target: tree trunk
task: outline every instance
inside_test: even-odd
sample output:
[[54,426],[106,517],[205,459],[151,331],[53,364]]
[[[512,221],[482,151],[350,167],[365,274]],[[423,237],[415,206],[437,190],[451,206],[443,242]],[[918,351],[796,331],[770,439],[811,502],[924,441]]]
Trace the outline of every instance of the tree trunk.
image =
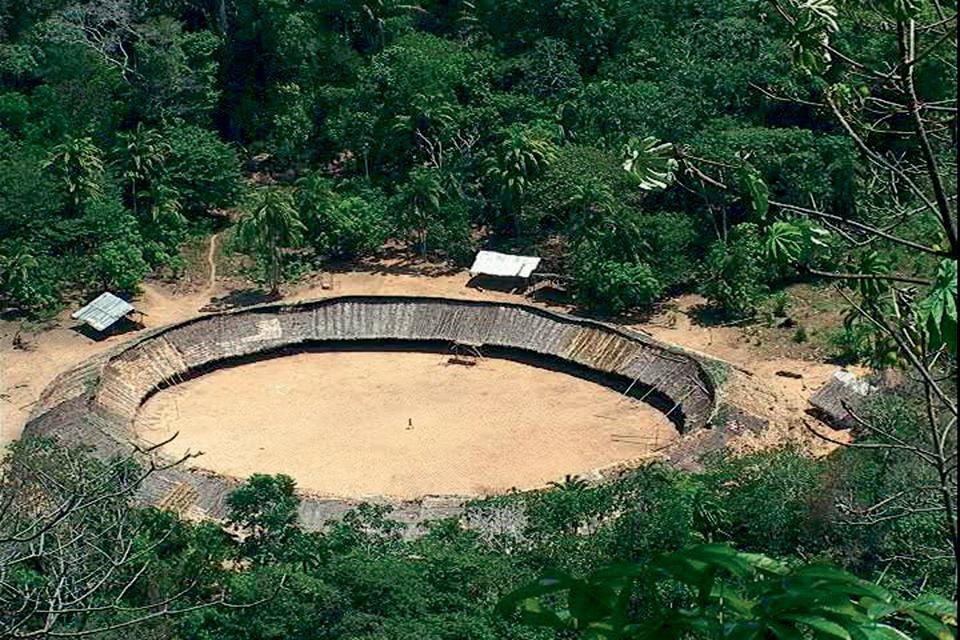
[[271,296],[278,296],[280,289],[280,257],[278,248],[275,239],[271,238],[269,245],[269,258],[270,262],[268,278],[271,286],[270,293]]

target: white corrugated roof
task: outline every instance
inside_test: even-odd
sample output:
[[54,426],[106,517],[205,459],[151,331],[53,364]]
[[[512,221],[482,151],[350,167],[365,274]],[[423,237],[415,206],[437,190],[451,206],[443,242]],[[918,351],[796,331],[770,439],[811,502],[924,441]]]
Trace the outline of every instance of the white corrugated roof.
[[71,315],[72,318],[83,321],[98,331],[104,330],[135,309],[134,307],[122,299],[108,292],[105,292]]
[[528,278],[539,265],[542,258],[536,257],[512,255],[489,251],[479,251],[470,270],[471,275],[481,274],[494,276]]

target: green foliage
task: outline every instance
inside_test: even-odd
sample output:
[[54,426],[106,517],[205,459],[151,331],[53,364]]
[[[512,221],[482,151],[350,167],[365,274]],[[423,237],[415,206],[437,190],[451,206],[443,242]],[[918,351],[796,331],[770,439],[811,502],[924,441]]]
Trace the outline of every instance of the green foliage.
[[[834,568],[815,564],[788,566],[763,555],[743,553],[725,545],[706,544],[658,556],[644,564],[612,564],[579,579],[562,572],[550,572],[537,581],[514,591],[499,602],[498,610],[506,616],[518,610],[523,623],[560,630],[578,631],[582,638],[755,638],[764,637],[832,639],[907,638],[901,616],[908,616],[927,638],[948,638],[956,629],[956,605],[939,598],[925,598],[905,602],[881,587]],[[634,587],[637,582],[680,585],[686,592],[681,605],[663,608],[653,617],[639,618],[631,611]],[[553,605],[547,597],[562,594],[561,604]]]
[[306,228],[301,219],[290,191],[279,187],[265,187],[257,190],[251,200],[247,213],[237,225],[237,239],[241,246],[254,253],[265,269],[267,280],[273,294],[278,293],[282,275],[283,250],[299,247],[303,240],[303,233]]
[[[759,222],[766,215],[770,199],[802,206],[810,206],[811,198],[837,215],[846,215],[854,212],[853,200],[856,189],[855,172],[855,157],[851,143],[843,137],[818,134],[808,130],[794,127],[774,128],[752,127],[732,127],[703,132],[696,141],[697,154],[737,161],[738,165],[730,182],[736,184],[744,202],[744,209],[751,222]],[[747,164],[740,159],[744,156],[750,157]]]
[[428,249],[428,240],[431,230],[435,229],[442,215],[441,201],[447,195],[440,173],[434,169],[424,168],[417,168],[410,172],[408,179],[400,188],[395,200],[402,229],[415,235],[422,255],[426,256]]
[[582,87],[582,80],[579,70],[567,44],[562,40],[551,38],[544,38],[537,41],[532,51],[526,55],[521,67],[523,74],[522,87],[536,97],[544,99],[563,99],[573,95]]
[[254,473],[244,485],[231,492],[227,501],[229,509],[228,523],[239,530],[243,536],[240,550],[244,556],[264,562],[277,558],[295,531],[299,500],[295,494],[295,481],[288,476],[280,474],[275,476]]
[[[698,278],[711,234],[699,196],[675,185],[679,143],[721,158],[747,152],[771,195],[806,204],[808,191],[841,214],[852,212],[852,153],[826,131],[819,116],[770,109],[752,84],[802,94],[809,87],[783,60],[783,33],[757,18],[754,5],[744,0],[707,4],[694,0],[668,9],[648,0],[629,6],[588,0],[430,3],[420,6],[391,1],[299,3],[258,1],[193,7],[178,1],[132,7],[114,15],[108,5],[41,3],[0,17],[7,39],[0,49],[0,120],[4,127],[2,144],[15,144],[26,162],[0,172],[0,181],[23,211],[44,211],[58,239],[52,245],[36,227],[0,220],[4,237],[15,238],[34,252],[54,254],[52,283],[67,290],[69,270],[101,271],[124,255],[131,274],[141,272],[132,250],[78,239],[63,221],[82,215],[83,201],[118,195],[138,221],[140,252],[149,269],[177,263],[179,246],[206,216],[241,204],[240,154],[255,157],[257,173],[289,172],[280,182],[319,171],[331,179],[329,205],[301,206],[310,248],[323,255],[365,255],[387,239],[411,239],[424,252],[463,262],[483,234],[518,236],[515,247],[555,242],[570,252],[558,260],[571,274],[586,235],[603,252],[590,263],[627,266],[590,269],[590,274],[635,272],[639,253],[662,285],[676,291]],[[599,222],[611,231],[584,234],[584,188],[609,194]],[[691,217],[675,233],[653,215],[648,232],[635,222],[648,211],[684,211]],[[711,211],[740,223],[742,203],[730,201]],[[36,157],[60,162],[35,175]],[[372,188],[368,192],[351,187],[360,175]],[[32,296],[24,286],[7,300]],[[64,155],[62,144],[87,144]]]
[[822,71],[831,58],[823,50],[823,44],[829,44],[829,36],[839,30],[836,18],[838,14],[837,9],[830,0],[809,0],[801,3],[794,3],[798,13],[793,17],[790,39],[788,45],[792,51],[794,62],[798,67],[812,73]]
[[758,171],[745,161],[738,170],[737,176],[740,188],[744,195],[748,210],[752,213],[755,220],[765,220],[769,207],[769,189]]
[[574,260],[575,294],[577,302],[586,306],[614,314],[633,308],[647,306],[654,302],[663,292],[663,287],[651,268],[645,263],[618,262],[596,257],[600,254],[592,243],[586,242],[579,250]]
[[831,350],[831,357],[840,363],[849,364],[855,364],[869,361],[874,353],[874,347],[873,340],[875,333],[870,327],[861,322],[845,324],[828,332],[827,342]]
[[[902,442],[921,442],[928,427],[924,422],[926,410],[922,395],[914,383],[892,392],[875,395],[857,410],[864,424],[874,425],[875,429],[868,429],[859,424],[855,429],[857,440],[866,444],[866,448],[846,448],[835,455],[830,494],[823,499],[836,499],[848,513],[848,518],[860,526],[846,526],[834,540],[831,551],[835,557],[843,557],[847,565],[857,570],[875,565],[876,558],[885,558],[891,578],[888,583],[908,593],[918,593],[928,588],[951,595],[955,588],[955,569],[945,523],[935,510],[942,498],[936,491],[904,491],[904,487],[927,487],[936,482],[936,470],[903,449],[877,449],[868,447],[887,440],[879,434],[891,434]],[[884,518],[871,518],[878,503],[883,509]],[[897,549],[912,549],[913,553],[901,557]]]
[[0,244],[0,284],[5,297],[21,308],[41,316],[53,312],[57,306],[59,295],[57,288],[59,278],[52,260],[30,246],[15,242]]
[[89,137],[70,139],[52,148],[50,157],[44,165],[56,178],[65,192],[74,211],[78,211],[84,203],[97,200],[103,196],[104,164],[101,152]]
[[785,221],[775,221],[767,230],[764,242],[764,257],[769,261],[778,265],[785,265],[797,262],[801,254],[803,238],[803,233],[798,226]]
[[497,148],[494,155],[487,158],[485,174],[505,210],[514,216],[516,233],[520,232],[520,220],[522,204],[529,183],[546,169],[555,158],[556,153],[551,134],[542,126],[528,127],[513,125],[504,132],[504,138]]
[[929,291],[916,307],[919,325],[927,332],[929,347],[934,350],[944,346],[956,357],[957,350],[957,260],[942,260],[938,267],[935,280]]
[[726,240],[719,240],[709,247],[706,257],[704,279],[701,290],[707,299],[732,316],[745,316],[754,311],[767,290],[765,280],[767,269],[764,260],[764,248],[758,227],[752,223],[743,223],[731,229]]
[[591,146],[565,145],[558,148],[555,156],[546,171],[530,185],[526,193],[523,215],[526,227],[536,226],[549,229],[568,225],[575,213],[571,205],[576,204],[587,189],[609,192],[617,201],[633,208],[637,201],[637,195],[631,192],[629,177],[622,169],[618,157],[612,153]]
[[642,214],[638,223],[640,239],[650,265],[657,277],[666,288],[675,289],[687,285],[696,278],[696,274],[701,240],[696,218],[690,214],[678,212],[661,211]]
[[218,55],[223,44],[223,38],[208,30],[193,30],[185,28],[184,24],[168,15],[163,15],[146,21],[143,27],[143,36],[135,45],[139,75],[131,99],[133,108],[145,118],[155,122],[173,118],[181,118],[196,124],[208,126],[222,91],[218,84],[218,75],[221,65]]
[[162,136],[170,148],[166,164],[167,184],[179,194],[184,212],[196,215],[207,213],[210,209],[226,208],[237,204],[241,194],[240,169],[236,153],[232,147],[219,139],[213,131],[180,121],[175,121],[162,128]]
[[166,218],[173,218],[179,223],[181,205],[178,192],[167,184],[167,174],[166,165],[173,149],[159,130],[143,128],[142,122],[133,131],[118,133],[119,148],[117,152],[122,177],[134,215],[142,215],[152,222],[157,223]]
[[778,556],[818,546],[819,523],[815,511],[818,490],[825,479],[823,465],[819,464],[805,452],[796,448],[787,447],[759,454],[731,455],[719,455],[712,460],[704,479],[714,500],[722,504],[725,513],[713,539],[728,540],[746,548]]
[[318,175],[313,175],[299,181],[296,195],[297,205],[306,228],[307,239],[320,254],[334,256],[349,257],[371,253],[382,246],[391,230],[389,226],[387,200],[378,190],[372,188],[340,191],[335,191],[333,182]]

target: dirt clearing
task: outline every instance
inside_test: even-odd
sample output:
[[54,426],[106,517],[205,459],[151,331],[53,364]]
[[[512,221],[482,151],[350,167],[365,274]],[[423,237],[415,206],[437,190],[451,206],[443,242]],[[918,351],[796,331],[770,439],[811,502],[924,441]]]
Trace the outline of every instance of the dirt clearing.
[[488,358],[473,366],[448,364],[448,357],[438,353],[337,351],[295,354],[218,370],[158,393],[143,406],[136,423],[141,436],[156,443],[178,431],[180,436],[165,448],[173,456],[187,449],[205,452],[195,466],[242,478],[254,473],[285,473],[295,478],[302,489],[318,494],[342,497],[383,496],[406,498],[436,494],[487,495],[512,489],[531,489],[565,477],[647,457],[678,435],[673,425],[658,411],[599,384],[570,375],[507,360]]

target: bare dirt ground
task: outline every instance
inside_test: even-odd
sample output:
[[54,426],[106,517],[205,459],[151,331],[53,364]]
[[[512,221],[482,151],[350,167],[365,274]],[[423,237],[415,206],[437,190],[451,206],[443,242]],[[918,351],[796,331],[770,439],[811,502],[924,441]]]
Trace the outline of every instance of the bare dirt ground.
[[[627,325],[671,343],[726,360],[738,366],[725,390],[729,399],[772,421],[770,429],[758,438],[745,439],[737,445],[745,447],[769,446],[795,440],[822,451],[802,426],[807,397],[827,380],[837,366],[822,361],[781,355],[738,326],[710,327],[694,323],[694,308],[703,301],[696,296],[684,296],[665,306],[651,321]],[[35,400],[58,373],[95,354],[132,337],[132,332],[95,341],[75,330],[75,323],[66,311],[52,323],[22,333],[30,350],[14,349],[11,340],[20,328],[19,323],[0,321],[0,446],[18,438]],[[287,289],[285,299],[291,301],[345,294],[386,294],[431,295],[478,299],[531,302],[509,293],[467,287],[468,273],[414,260],[397,258],[367,262],[333,274],[324,274]],[[215,269],[205,281],[194,277],[188,286],[153,281],[145,283],[135,305],[145,313],[144,324],[148,328],[183,320],[232,300],[248,300],[248,284],[229,278],[216,277]],[[800,375],[799,379],[777,375],[783,370]],[[563,305],[550,305],[563,311]]]
[[[769,420],[771,428],[760,434],[746,434],[732,443],[732,448],[746,450],[789,444],[805,447],[817,455],[832,451],[834,446],[814,436],[804,425],[813,423],[816,429],[836,440],[847,441],[849,434],[845,431],[836,431],[806,415],[809,397],[826,382],[839,366],[819,359],[808,359],[794,355],[799,349],[782,339],[757,339],[757,329],[731,326],[710,327],[694,323],[695,310],[705,302],[701,296],[687,295],[674,299],[647,322],[632,327],[665,342],[675,344],[694,352],[718,358],[733,365],[723,390],[726,400],[756,416]],[[847,367],[858,373],[864,373],[863,369]]]
[[484,495],[540,487],[571,474],[589,476],[589,471],[645,458],[677,437],[675,427],[657,410],[598,384],[569,375],[502,359],[483,359],[473,366],[450,364],[448,355],[432,353],[350,351],[302,353],[219,370],[158,393],[143,406],[137,420],[138,432],[148,441],[159,442],[179,431],[179,436],[164,449],[174,457],[188,450],[205,452],[197,466],[241,478],[256,472],[290,474],[302,489],[320,495],[346,497],[382,495],[400,499],[428,495]]

